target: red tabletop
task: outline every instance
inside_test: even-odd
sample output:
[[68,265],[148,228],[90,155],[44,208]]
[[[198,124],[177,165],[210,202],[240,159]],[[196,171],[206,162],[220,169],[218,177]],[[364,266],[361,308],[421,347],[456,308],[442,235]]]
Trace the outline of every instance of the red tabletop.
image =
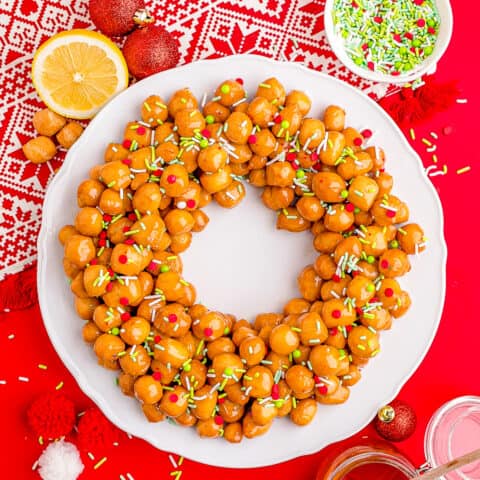
[[[476,223],[477,215],[474,193],[480,179],[476,143],[479,135],[477,117],[480,106],[474,60],[478,55],[476,51],[476,30],[474,20],[480,13],[480,3],[455,0],[454,4],[455,28],[452,44],[439,66],[437,76],[439,80],[458,79],[462,97],[469,101],[465,104],[457,104],[448,111],[438,115],[426,125],[415,129],[417,140],[412,144],[421,155],[426,167],[432,163],[432,155],[426,152],[421,140],[432,132],[439,134],[437,155],[439,167],[448,166],[448,175],[432,178],[443,204],[449,253],[447,272],[447,295],[444,313],[438,334],[424,362],[402,390],[398,397],[412,404],[418,416],[418,425],[414,436],[397,446],[418,465],[424,462],[423,439],[426,425],[433,412],[443,403],[457,396],[468,394],[480,395],[475,318],[476,291],[474,262],[477,254],[466,243],[480,231]],[[36,306],[28,311],[0,315],[0,380],[6,380],[7,384],[0,384],[0,423],[1,427],[0,478],[24,479],[39,478],[30,468],[43,449],[26,425],[25,414],[28,406],[37,394],[52,390],[63,380],[63,391],[74,399],[79,410],[92,404],[82,393],[55,353],[44,330],[39,310]],[[119,446],[103,451],[93,451],[94,461],[82,454],[85,469],[80,479],[116,479],[128,472],[136,479],[159,478],[175,478],[169,475],[173,469],[167,453],[158,451],[145,442],[122,436]],[[182,479],[237,480],[270,478],[274,480],[313,478],[323,452],[275,466],[252,470],[228,470],[201,465],[187,459],[180,468],[183,472]],[[376,435],[372,427],[366,427],[358,436]],[[472,167],[470,172],[458,176],[456,170],[468,165]],[[95,471],[92,466],[105,455],[108,460]],[[444,127],[454,127],[450,135],[442,134]],[[18,376],[29,377],[29,382],[18,382]],[[38,369],[38,364],[46,364],[47,370]],[[412,342],[416,333],[412,330]]]

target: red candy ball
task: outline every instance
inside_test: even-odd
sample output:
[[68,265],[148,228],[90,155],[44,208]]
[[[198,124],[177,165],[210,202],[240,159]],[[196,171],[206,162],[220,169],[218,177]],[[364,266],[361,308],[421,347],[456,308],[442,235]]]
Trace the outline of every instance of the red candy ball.
[[46,439],[54,439],[59,437],[68,435],[73,429],[76,421],[75,406],[72,400],[60,393],[48,393],[36,399],[29,408],[27,412],[28,423],[36,435],[44,437]]
[[138,79],[144,78],[153,74],[176,66],[180,56],[177,42],[163,27],[152,25],[148,25],[134,31],[128,36],[124,46],[123,51],[130,73]]
[[118,36],[127,34],[135,28],[134,16],[137,11],[145,8],[144,0],[89,0],[89,10],[92,21],[99,30],[103,33],[110,36]]
[[377,416],[374,421],[374,425],[378,433],[384,438],[390,441],[396,442],[405,440],[412,435],[416,427],[416,415],[411,406],[401,400],[394,400],[388,405],[380,409]]

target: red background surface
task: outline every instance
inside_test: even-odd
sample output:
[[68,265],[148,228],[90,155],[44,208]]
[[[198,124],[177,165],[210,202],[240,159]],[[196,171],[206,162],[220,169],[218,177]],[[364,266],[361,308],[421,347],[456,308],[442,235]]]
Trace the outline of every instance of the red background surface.
[[[453,1],[455,29],[451,46],[438,68],[437,78],[444,80],[458,79],[462,97],[468,99],[468,105],[454,105],[448,112],[438,115],[426,125],[416,128],[417,141],[412,144],[422,156],[426,167],[431,164],[431,154],[425,153],[425,148],[420,139],[433,131],[439,134],[437,154],[440,168],[445,163],[448,167],[448,175],[432,178],[443,204],[445,219],[445,230],[449,253],[447,272],[447,295],[445,308],[439,331],[429,353],[419,369],[401,391],[399,398],[411,403],[418,415],[418,425],[414,436],[397,446],[418,465],[424,462],[423,438],[426,425],[433,412],[443,403],[457,396],[468,394],[480,395],[476,333],[476,272],[474,266],[476,252],[468,243],[480,230],[476,223],[478,216],[477,206],[474,200],[480,177],[475,144],[479,135],[477,117],[480,110],[480,98],[477,93],[477,78],[473,61],[476,51],[476,30],[472,20],[480,14],[480,2]],[[60,381],[64,382],[64,392],[72,396],[80,410],[92,404],[81,392],[56,355],[45,333],[38,308],[0,316],[0,379],[5,379],[9,383],[0,386],[0,477],[19,479],[40,478],[30,470],[43,449],[25,425],[25,411],[35,395],[54,389]],[[137,439],[128,439],[125,435],[119,445],[104,451],[91,451],[95,456],[94,462],[84,455],[85,470],[80,479],[115,479],[130,472],[136,480],[151,478],[173,478],[168,473],[173,470],[166,454]],[[284,480],[293,478],[312,479],[324,451],[279,465],[253,470],[227,470],[201,465],[185,459],[182,480],[209,478],[213,480],[261,479]],[[457,175],[455,170],[469,164],[473,170],[463,175]],[[104,455],[109,460],[95,472],[92,467]],[[368,427],[357,436],[376,435],[372,427]],[[453,126],[453,134],[446,136],[441,133],[445,126]],[[30,377],[30,382],[24,383],[18,381],[18,376]],[[48,365],[46,372],[37,368],[39,363]],[[7,337],[13,333],[16,337],[10,341]],[[415,342],[415,330],[411,339]]]

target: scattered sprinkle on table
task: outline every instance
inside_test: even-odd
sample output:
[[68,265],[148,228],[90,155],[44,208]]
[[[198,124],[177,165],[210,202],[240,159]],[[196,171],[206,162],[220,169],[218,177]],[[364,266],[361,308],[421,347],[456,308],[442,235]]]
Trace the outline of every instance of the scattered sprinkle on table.
[[4,385],[8,382],[6,380],[0,380],[0,385]]
[[20,376],[18,378],[19,381],[24,382],[29,382],[29,378],[28,377]]
[[15,337],[15,335],[13,334],[9,334],[7,338],[10,340],[14,339]]
[[99,468],[107,461],[107,457],[103,457],[100,461],[95,464],[93,468],[95,470]]
[[455,101],[459,104],[467,104],[468,102],[468,100],[466,99],[458,99]]
[[468,172],[472,169],[471,168],[470,166],[465,166],[465,167],[458,169],[456,173],[460,175]]
[[61,389],[64,385],[64,382],[62,381],[54,388],[57,390]]
[[42,370],[47,370],[48,367],[46,365],[42,364],[38,364],[38,368]]
[[355,64],[363,68],[389,75],[399,75],[411,71],[433,53],[440,25],[440,17],[434,0],[335,0],[332,13],[336,34],[343,39],[345,51]]

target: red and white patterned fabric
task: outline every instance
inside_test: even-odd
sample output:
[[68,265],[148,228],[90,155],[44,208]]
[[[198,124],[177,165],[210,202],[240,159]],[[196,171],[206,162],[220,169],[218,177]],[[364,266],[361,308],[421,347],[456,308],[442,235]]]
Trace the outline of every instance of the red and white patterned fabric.
[[[38,166],[26,160],[20,147],[34,135],[31,119],[35,111],[42,107],[30,80],[30,71],[33,54],[40,44],[55,33],[72,28],[93,28],[88,11],[88,0],[1,0],[0,7],[0,279],[7,274],[20,271],[36,259],[36,240],[41,221],[42,203],[49,181],[62,163],[65,152],[60,152],[54,160]],[[375,85],[354,75],[339,63],[329,47],[324,31],[324,0],[147,0],[147,6],[155,16],[178,40],[181,53],[180,63],[240,53],[255,53],[278,59],[300,62],[311,68],[333,75],[366,91],[377,99],[386,92],[386,85]]]

